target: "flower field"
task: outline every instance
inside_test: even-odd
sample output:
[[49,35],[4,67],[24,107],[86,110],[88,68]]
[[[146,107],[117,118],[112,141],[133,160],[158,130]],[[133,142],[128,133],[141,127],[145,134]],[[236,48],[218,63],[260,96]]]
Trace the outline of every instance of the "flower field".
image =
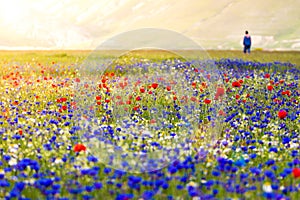
[[65,57],[61,60],[49,60],[41,62],[32,59],[19,63],[0,59],[0,199],[170,199],[300,199],[300,110],[299,67],[290,63],[247,61],[240,59],[218,59],[205,62],[194,60],[186,61],[178,59],[153,60],[149,59],[137,60],[131,59],[115,63],[95,71],[90,68],[80,68],[78,60],[69,60]]

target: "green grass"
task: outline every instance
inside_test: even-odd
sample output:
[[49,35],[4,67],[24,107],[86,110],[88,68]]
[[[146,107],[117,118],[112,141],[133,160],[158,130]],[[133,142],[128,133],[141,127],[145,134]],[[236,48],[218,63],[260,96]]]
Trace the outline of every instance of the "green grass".
[[[81,50],[72,51],[67,51],[0,51],[0,60],[1,60],[7,63],[15,62],[17,63],[24,64],[30,62],[39,62],[43,64],[47,64],[53,62],[68,64],[77,63],[81,63],[89,56],[92,51],[79,51]],[[187,51],[179,53],[177,52],[179,56],[182,55],[194,57],[198,55],[208,56],[211,58],[216,60],[224,58],[240,59],[252,61],[265,62],[272,62],[276,61],[285,62],[289,62],[300,66],[300,51],[263,51],[259,49],[252,51],[250,55],[245,54],[241,51],[223,50],[209,50],[206,52],[196,52],[192,51],[188,52]],[[148,50],[144,50],[140,51],[134,51],[142,57],[150,59],[159,60],[167,58],[171,58],[175,56],[174,54],[166,53],[165,51],[159,50],[150,51]],[[102,51],[98,54],[104,57],[113,57],[118,56],[123,52],[113,51]]]

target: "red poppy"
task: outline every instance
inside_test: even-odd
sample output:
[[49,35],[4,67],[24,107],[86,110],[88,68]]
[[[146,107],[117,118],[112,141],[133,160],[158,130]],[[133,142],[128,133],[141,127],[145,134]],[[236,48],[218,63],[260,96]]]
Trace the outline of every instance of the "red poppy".
[[271,91],[273,90],[273,86],[272,85],[268,85],[267,88],[270,92]]
[[241,79],[239,81],[239,83],[243,84],[241,83],[245,82]]
[[171,90],[171,86],[167,86],[166,88],[168,92],[169,91]]
[[225,94],[225,89],[223,87],[219,87],[218,89],[217,87],[216,96],[217,97],[221,96]]
[[219,115],[222,116],[226,116],[226,114],[223,110],[219,110]]
[[294,168],[292,171],[293,177],[295,178],[299,178],[300,176],[300,168]]
[[284,110],[280,110],[278,113],[278,117],[281,119],[283,119],[287,116],[287,112]]
[[211,102],[211,100],[209,99],[205,99],[204,102],[206,104],[210,104]]
[[96,96],[96,100],[101,100],[101,96]]
[[232,84],[233,87],[240,87],[241,85],[241,83],[237,81],[234,81]]
[[279,79],[279,83],[282,84],[285,82],[282,78],[280,81]]
[[138,105],[139,106],[135,106],[132,108],[136,111],[138,111],[140,106]]
[[235,97],[237,99],[241,98],[239,97],[241,96],[237,94]]
[[24,131],[20,130],[18,131],[19,135],[22,135],[24,133],[22,132]]
[[150,122],[152,124],[156,123],[156,120],[155,119],[151,119]]
[[141,87],[140,90],[141,93],[144,93],[145,92],[145,88],[143,87]]
[[291,91],[289,90],[285,90],[287,91],[282,91],[281,95],[282,93],[282,95],[286,95],[290,96],[291,95]]
[[78,143],[80,144],[76,144],[73,149],[75,153],[76,152],[86,151],[86,147],[82,144]]
[[141,99],[140,95],[139,97],[138,95],[136,98],[136,101],[140,101]]
[[63,97],[59,100],[61,100],[61,102],[66,102],[67,100],[67,98]]
[[189,99],[194,102],[197,101],[197,98],[193,96]]
[[158,83],[152,83],[152,85],[151,85],[153,89],[156,89],[158,87]]
[[104,78],[100,81],[103,83],[104,83],[108,80]]
[[265,74],[264,78],[270,78],[270,74],[268,73],[266,74]]
[[272,101],[279,104],[280,103],[282,102],[278,99],[276,98]]
[[65,104],[63,107],[62,105],[62,110],[67,110],[67,106]]
[[71,102],[71,106],[76,107],[76,102]]

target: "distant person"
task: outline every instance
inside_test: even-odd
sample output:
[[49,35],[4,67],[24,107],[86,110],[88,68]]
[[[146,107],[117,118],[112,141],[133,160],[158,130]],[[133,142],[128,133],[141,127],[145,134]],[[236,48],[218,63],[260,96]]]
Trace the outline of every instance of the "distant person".
[[244,53],[247,53],[247,51],[250,55],[251,42],[251,38],[248,32],[249,31],[245,31],[245,35],[243,41],[244,49]]

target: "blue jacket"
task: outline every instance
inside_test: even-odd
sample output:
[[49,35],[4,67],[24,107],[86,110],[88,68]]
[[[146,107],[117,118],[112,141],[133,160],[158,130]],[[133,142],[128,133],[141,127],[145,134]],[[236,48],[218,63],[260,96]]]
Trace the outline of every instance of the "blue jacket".
[[245,35],[247,36],[244,36],[243,45],[251,46],[251,37],[249,35]]

